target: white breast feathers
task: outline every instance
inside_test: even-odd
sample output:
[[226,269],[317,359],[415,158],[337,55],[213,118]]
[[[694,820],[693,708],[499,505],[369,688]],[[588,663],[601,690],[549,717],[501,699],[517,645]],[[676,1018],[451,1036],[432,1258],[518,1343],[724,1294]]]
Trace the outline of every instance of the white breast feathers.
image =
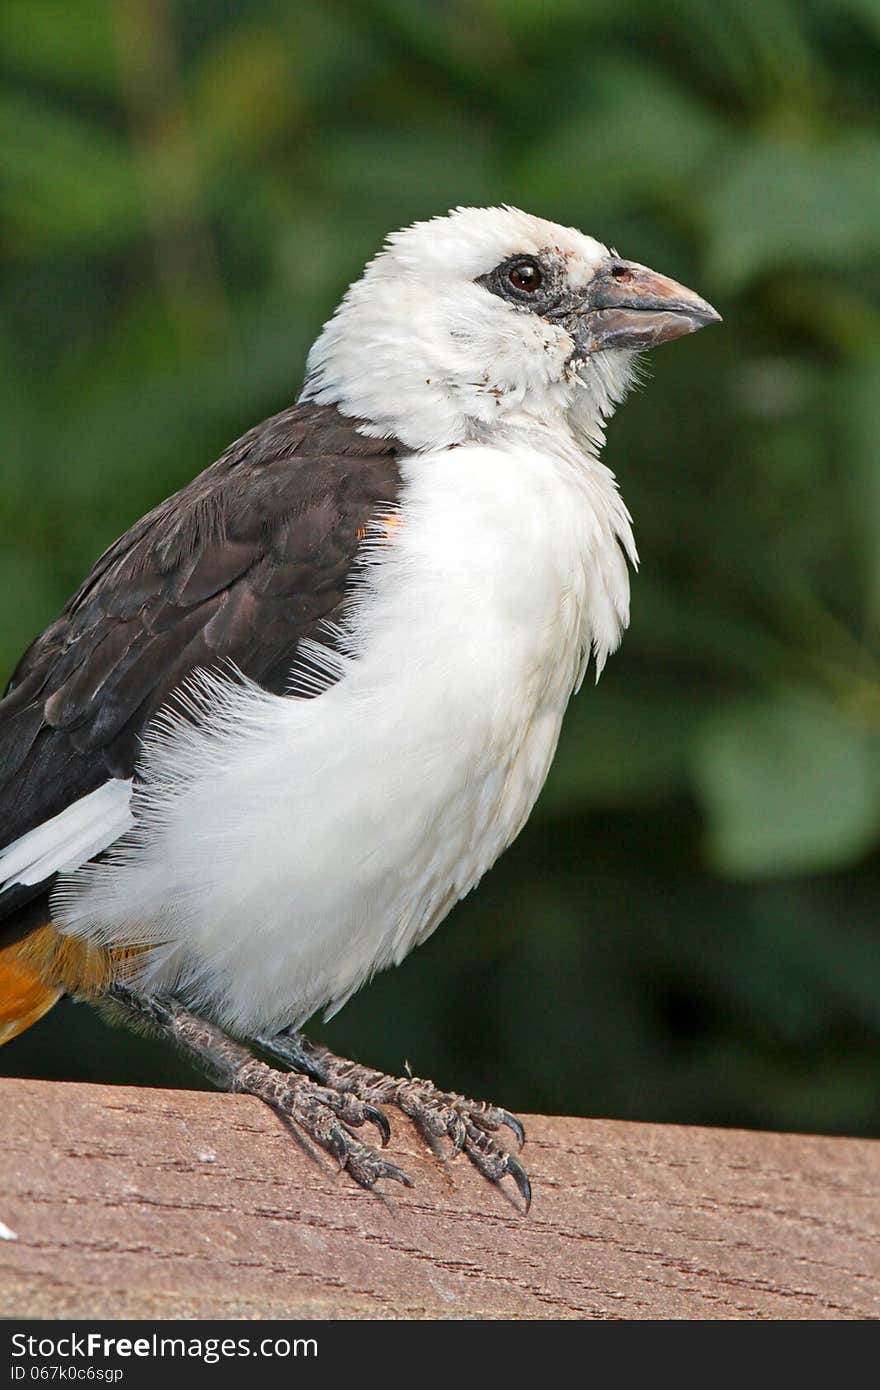
[[592,653],[599,671],[627,623],[629,588],[625,555],[635,560],[629,520],[609,471],[557,432],[511,428],[489,444],[468,443],[403,460],[403,501],[391,519],[377,523],[348,623],[345,655],[311,651],[308,665],[333,680],[318,698],[276,697],[247,684],[203,678],[192,690],[199,721],[160,721],[149,738],[141,782],[131,801],[137,827],[113,847],[106,861],[61,878],[52,907],[63,930],[103,942],[155,945],[137,968],[145,985],[177,987],[226,1026],[250,1034],[304,1021],[317,1007],[337,1007],[376,970],[401,959],[481,877],[523,825],[548,772],[566,705]]

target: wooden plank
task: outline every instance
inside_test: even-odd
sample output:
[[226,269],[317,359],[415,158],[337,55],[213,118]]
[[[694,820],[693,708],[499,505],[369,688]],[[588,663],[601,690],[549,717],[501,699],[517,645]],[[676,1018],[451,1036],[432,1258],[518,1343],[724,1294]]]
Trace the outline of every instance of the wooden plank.
[[0,1218],[9,1235],[0,1241],[0,1312],[8,1317],[272,1318],[874,1318],[880,1315],[880,1146],[878,1142],[541,1117],[526,1119],[529,1139],[523,1156],[536,1188],[532,1212],[524,1218],[506,1195],[487,1186],[463,1159],[444,1164],[431,1154],[407,1122],[393,1115],[393,1151],[417,1183],[411,1192],[389,1184],[372,1195],[302,1149],[269,1110],[253,1099],[215,1094],[3,1080]]

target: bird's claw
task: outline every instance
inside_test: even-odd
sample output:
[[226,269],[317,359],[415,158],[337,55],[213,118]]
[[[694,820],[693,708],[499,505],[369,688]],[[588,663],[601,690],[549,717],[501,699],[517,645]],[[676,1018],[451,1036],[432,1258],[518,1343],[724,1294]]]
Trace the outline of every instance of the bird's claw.
[[405,1171],[380,1157],[371,1149],[354,1140],[348,1146],[343,1166],[360,1186],[370,1191],[374,1190],[376,1182],[385,1179],[395,1181],[406,1187],[413,1187],[413,1181]]
[[468,1126],[468,1136],[465,1151],[471,1162],[486,1179],[498,1185],[507,1173],[512,1177],[523,1199],[526,1215],[531,1205],[532,1190],[529,1178],[519,1161],[499,1145],[486,1129],[472,1121]]
[[347,1130],[346,1155],[339,1161],[362,1186],[371,1188],[381,1176],[412,1186],[408,1176],[359,1143],[349,1129],[369,1121],[379,1130],[383,1149],[391,1138],[389,1122],[379,1106],[392,1103],[415,1122],[429,1139],[448,1139],[451,1159],[463,1153],[486,1179],[496,1184],[509,1172],[528,1211],[533,1196],[530,1181],[521,1164],[493,1137],[503,1126],[510,1130],[520,1150],[526,1140],[523,1125],[515,1115],[503,1108],[471,1100],[457,1093],[441,1091],[432,1082],[412,1076],[392,1077],[335,1056],[325,1048],[312,1046],[301,1034],[283,1034],[274,1039],[258,1038],[260,1045],[287,1064],[309,1071],[323,1104]]
[[420,1126],[427,1135],[436,1137],[447,1136],[451,1142],[450,1159],[465,1154],[484,1177],[497,1184],[507,1172],[512,1176],[528,1211],[532,1198],[531,1183],[521,1164],[492,1137],[503,1125],[511,1130],[520,1150],[525,1142],[525,1131],[519,1119],[505,1109],[472,1101],[453,1093],[439,1091],[430,1083],[414,1077],[397,1083],[394,1094],[394,1102]]
[[386,1161],[375,1151],[356,1137],[351,1128],[370,1122],[379,1131],[383,1148],[391,1137],[390,1125],[384,1113],[374,1105],[362,1101],[354,1095],[317,1083],[305,1075],[278,1071],[264,1063],[251,1058],[243,1064],[233,1082],[231,1089],[252,1094],[265,1101],[288,1122],[300,1129],[314,1142],[333,1157],[341,1170],[345,1169],[359,1185],[372,1190],[380,1179],[389,1179],[410,1187],[413,1182],[402,1169]]
[[381,1141],[381,1145],[384,1149],[389,1143],[391,1136],[391,1130],[389,1122],[383,1111],[372,1105],[365,1103],[364,1110],[365,1118],[379,1130]]
[[[522,1150],[525,1140],[525,1131],[521,1122],[516,1116],[505,1110],[501,1110],[501,1123],[509,1128],[514,1134],[517,1144],[519,1150]],[[531,1201],[530,1192],[527,1200]]]
[[507,1171],[512,1177],[523,1199],[525,1208],[525,1214],[528,1214],[532,1201],[532,1189],[530,1179],[520,1163],[512,1156],[508,1155],[506,1167]]

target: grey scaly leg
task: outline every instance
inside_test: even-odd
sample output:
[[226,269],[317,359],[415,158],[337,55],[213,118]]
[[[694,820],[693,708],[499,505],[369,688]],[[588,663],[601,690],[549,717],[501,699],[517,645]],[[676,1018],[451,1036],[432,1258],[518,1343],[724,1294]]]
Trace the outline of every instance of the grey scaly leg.
[[116,1013],[122,1012],[130,1022],[143,1024],[176,1044],[224,1090],[255,1095],[273,1108],[281,1117],[303,1130],[315,1143],[333,1155],[360,1185],[371,1189],[380,1178],[392,1179],[412,1187],[409,1176],[355,1137],[351,1130],[369,1121],[378,1128],[384,1146],[391,1134],[385,1114],[350,1091],[319,1083],[309,1075],[278,1071],[259,1059],[214,1024],[187,1010],[169,996],[147,996],[123,987],[114,987],[107,995]]

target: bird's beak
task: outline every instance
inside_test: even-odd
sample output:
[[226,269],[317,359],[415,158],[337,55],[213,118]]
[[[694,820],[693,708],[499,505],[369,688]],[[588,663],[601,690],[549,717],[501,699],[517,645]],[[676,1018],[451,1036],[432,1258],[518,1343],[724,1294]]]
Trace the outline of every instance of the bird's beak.
[[584,301],[575,312],[572,330],[577,346],[577,355],[585,356],[611,348],[648,349],[721,321],[721,316],[710,304],[682,285],[638,264],[613,258],[600,268],[589,284]]

